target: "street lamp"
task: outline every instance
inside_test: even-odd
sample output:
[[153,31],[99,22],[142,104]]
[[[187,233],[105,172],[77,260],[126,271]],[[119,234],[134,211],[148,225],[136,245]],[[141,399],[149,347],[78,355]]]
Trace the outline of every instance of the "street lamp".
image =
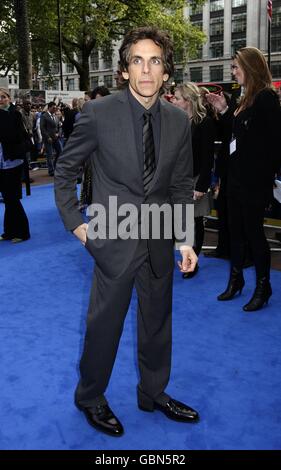
[[57,11],[58,29],[58,34],[59,52],[59,57],[60,71],[60,75],[61,91],[63,91],[63,81],[62,62],[62,44],[61,27],[60,8],[60,0],[57,0]]

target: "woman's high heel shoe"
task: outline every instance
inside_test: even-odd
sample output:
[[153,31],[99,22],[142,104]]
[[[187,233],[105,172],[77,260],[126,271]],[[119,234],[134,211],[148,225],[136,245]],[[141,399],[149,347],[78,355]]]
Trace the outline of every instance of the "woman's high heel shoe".
[[268,301],[272,294],[272,290],[271,285],[268,279],[269,278],[262,278],[257,280],[257,284],[253,295],[250,301],[243,308],[244,311],[248,312],[255,311],[261,309],[264,305],[268,303]]
[[234,297],[237,292],[241,293],[245,284],[245,283],[242,270],[237,270],[236,268],[232,268],[227,288],[224,292],[217,297],[217,300],[222,301],[226,301],[230,300]]

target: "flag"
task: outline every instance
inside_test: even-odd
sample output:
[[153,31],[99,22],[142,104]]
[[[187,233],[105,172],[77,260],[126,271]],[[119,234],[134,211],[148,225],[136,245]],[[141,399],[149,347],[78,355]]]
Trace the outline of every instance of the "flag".
[[267,9],[268,19],[271,23],[272,17],[272,0],[268,0],[267,5]]

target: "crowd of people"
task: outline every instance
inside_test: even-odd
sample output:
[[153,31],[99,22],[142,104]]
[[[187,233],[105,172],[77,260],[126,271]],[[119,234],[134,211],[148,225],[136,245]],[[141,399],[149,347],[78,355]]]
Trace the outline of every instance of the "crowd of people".
[[[138,329],[140,380],[138,387],[138,406],[145,411],[160,410],[170,419],[188,422],[199,421],[198,411],[166,395],[165,388],[169,379],[171,359],[171,312],[174,239],[146,240],[103,240],[98,242],[90,236],[89,226],[80,210],[94,202],[108,206],[108,196],[117,195],[122,203],[134,203],[138,208],[143,201],[150,203],[193,204],[195,233],[193,247],[186,242],[177,241],[183,259],[178,263],[184,280],[197,275],[199,267],[198,257],[204,241],[204,219],[210,212],[212,177],[216,177],[215,191],[217,196],[220,231],[217,256],[230,257],[230,275],[226,290],[216,298],[220,301],[229,301],[244,288],[243,268],[249,255],[256,270],[256,284],[252,297],[243,308],[246,312],[260,310],[272,295],[270,280],[270,252],[263,225],[265,209],[273,198],[274,179],[280,175],[281,161],[281,110],[278,94],[272,85],[272,78],[263,54],[255,47],[245,47],[236,52],[232,60],[232,72],[242,91],[240,95],[231,97],[224,93],[212,93],[190,82],[176,85],[171,97],[165,95],[164,86],[173,73],[172,43],[168,35],[154,28],[139,28],[126,34],[120,49],[120,72],[125,88],[112,94],[104,87],[97,87],[85,105],[85,99],[74,99],[70,108],[50,102],[45,110],[32,108],[31,103],[25,100],[20,111],[12,104],[8,90],[0,88],[0,188],[5,204],[4,227],[1,241],[23,242],[30,237],[28,219],[21,203],[23,166],[43,151],[46,156],[49,176],[55,175],[56,202],[65,225],[86,247],[96,260],[95,272],[89,309],[86,338],[80,366],[80,378],[74,400],[92,426],[111,435],[122,435],[123,426],[110,408],[104,394],[109,381],[134,283],[139,297]],[[77,181],[82,182],[80,205],[76,195]],[[215,140],[223,141],[216,155]]]

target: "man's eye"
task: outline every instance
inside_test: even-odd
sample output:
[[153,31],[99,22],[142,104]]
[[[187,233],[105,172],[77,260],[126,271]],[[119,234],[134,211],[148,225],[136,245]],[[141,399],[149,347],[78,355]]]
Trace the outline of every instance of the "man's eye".
[[141,63],[141,59],[140,58],[136,58],[134,59],[133,60],[133,64],[140,64]]
[[155,65],[157,65],[161,63],[161,60],[158,58],[153,58],[152,60],[151,58],[151,63]]

